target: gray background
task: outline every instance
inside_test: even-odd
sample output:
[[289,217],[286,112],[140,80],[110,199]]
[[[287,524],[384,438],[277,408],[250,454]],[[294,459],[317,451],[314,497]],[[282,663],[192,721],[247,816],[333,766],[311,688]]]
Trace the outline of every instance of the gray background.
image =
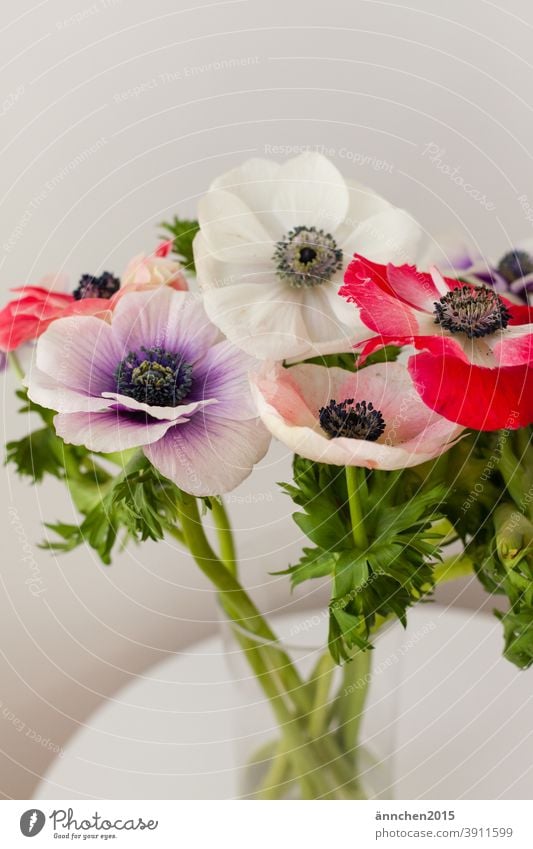
[[[449,230],[468,235],[483,253],[500,254],[516,239],[531,235],[532,165],[531,52],[533,17],[529,0],[422,2],[241,0],[193,4],[191,0],[98,0],[94,4],[57,0],[10,2],[4,3],[0,34],[0,122],[1,170],[0,287],[4,301],[11,286],[37,282],[47,272],[66,271],[74,282],[81,273],[104,268],[120,273],[130,256],[153,247],[159,221],[172,214],[193,215],[196,201],[214,176],[251,155],[282,157],[307,145],[327,153],[345,174],[370,185],[413,213],[432,237]],[[214,596],[187,559],[171,542],[127,551],[110,569],[101,566],[87,549],[56,559],[36,547],[43,535],[41,521],[74,518],[66,493],[52,481],[36,490],[15,479],[10,469],[1,470],[2,604],[0,619],[0,793],[5,797],[29,797],[49,761],[98,704],[161,658],[216,628]],[[288,503],[273,483],[287,476],[287,458],[278,446],[256,474],[228,499],[237,526],[243,530],[244,575],[265,609],[278,610],[290,604],[285,579],[268,577],[267,570],[285,566],[294,548],[295,531],[287,530]],[[23,433],[28,423],[16,415],[11,376],[4,384],[4,439]],[[468,582],[447,590],[443,600],[479,609],[484,595]],[[314,591],[301,604],[318,604]]]

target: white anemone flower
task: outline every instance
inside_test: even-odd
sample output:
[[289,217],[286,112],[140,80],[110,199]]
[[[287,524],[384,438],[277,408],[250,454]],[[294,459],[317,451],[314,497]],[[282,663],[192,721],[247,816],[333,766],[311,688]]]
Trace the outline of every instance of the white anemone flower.
[[350,350],[364,332],[356,314],[338,295],[345,269],[356,252],[374,261],[399,263],[416,261],[422,230],[407,212],[392,205],[369,188],[345,179],[328,159],[318,153],[306,152],[281,164],[263,159],[252,159],[215,180],[199,205],[200,231],[194,241],[195,262],[208,316],[234,344],[262,359],[302,358]]

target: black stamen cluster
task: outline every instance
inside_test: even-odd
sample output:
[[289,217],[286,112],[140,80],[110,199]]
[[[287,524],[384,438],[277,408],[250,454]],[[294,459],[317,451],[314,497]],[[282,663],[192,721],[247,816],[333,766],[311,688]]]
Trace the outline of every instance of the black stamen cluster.
[[474,287],[465,285],[453,289],[435,303],[435,322],[453,333],[464,332],[468,338],[480,338],[507,327],[511,317],[510,313],[499,295],[493,290],[487,287]]
[[319,410],[319,418],[320,426],[330,438],[344,437],[371,441],[375,441],[383,434],[386,425],[381,412],[375,409],[372,404],[365,401],[354,403],[354,399],[347,399],[339,403],[332,399],[328,404]]
[[276,246],[273,257],[278,276],[295,288],[316,286],[328,281],[342,266],[343,253],[332,236],[320,229],[313,227],[296,226]]
[[96,276],[89,274],[85,274],[81,277],[77,287],[72,294],[76,300],[80,300],[88,298],[99,298],[110,299],[118,290],[120,286],[120,280],[109,272],[103,272],[100,276]]
[[192,386],[192,366],[183,360],[180,354],[168,352],[157,346],[149,348],[142,347],[139,352],[130,352],[120,363],[115,371],[116,392],[152,406],[178,406],[189,393]]

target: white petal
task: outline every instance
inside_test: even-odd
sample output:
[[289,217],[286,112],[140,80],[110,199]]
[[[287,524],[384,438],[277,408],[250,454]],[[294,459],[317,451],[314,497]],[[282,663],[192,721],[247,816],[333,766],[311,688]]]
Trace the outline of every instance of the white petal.
[[309,347],[308,333],[302,315],[300,290],[292,289],[275,278],[271,286],[258,286],[254,284],[240,284],[223,288],[211,289],[204,293],[204,303],[207,314],[211,319],[233,343],[248,353],[261,359],[269,358],[280,359],[299,355],[308,351]]
[[337,317],[338,321],[347,328],[351,337],[356,333],[356,341],[360,341],[367,338],[371,335],[368,327],[362,323],[359,317],[359,311],[356,305],[348,302],[346,298],[339,296],[339,290],[343,283],[344,271],[342,270],[335,274],[332,279],[320,287],[324,295],[328,301],[333,314]]
[[385,199],[369,188],[355,181],[346,180],[346,184],[349,192],[349,206],[345,219],[333,235],[339,244],[345,242],[357,227],[368,218],[374,215],[391,209],[392,205]]
[[201,231],[212,254],[219,259],[229,262],[253,262],[270,260],[274,251],[275,243],[258,218],[243,201],[229,191],[219,190],[211,190],[200,200],[198,210]]
[[235,262],[225,262],[217,258],[211,251],[201,231],[196,235],[193,245],[196,270],[198,283],[201,290],[211,288],[229,286],[239,283],[271,284],[273,277],[273,271],[272,262],[239,263]]
[[224,189],[238,196],[259,219],[269,232],[278,240],[283,234],[279,230],[279,223],[272,213],[273,183],[281,167],[279,163],[261,158],[251,158],[235,168],[216,178],[210,186],[210,190],[219,189]]
[[355,252],[375,262],[399,264],[416,262],[422,238],[422,232],[420,227],[411,215],[404,210],[393,208],[387,211],[371,216],[362,223],[341,246],[346,258],[351,258]]
[[277,175],[274,193],[273,209],[287,231],[297,226],[302,226],[322,228],[331,233],[336,230],[347,215],[349,199],[347,186],[342,176],[334,165],[321,154],[306,152],[283,164]]
[[[362,324],[357,322],[357,310],[353,304],[349,304],[336,293],[337,284],[322,284],[322,285],[303,290],[303,298],[302,313],[308,332],[309,343],[312,350],[311,356],[331,352],[351,351],[358,340],[358,332],[362,331]],[[345,323],[339,318],[340,314],[349,319],[350,324]],[[365,328],[365,336],[368,335],[368,328]],[[337,300],[345,303],[339,303],[337,310]],[[323,350],[326,345],[327,351]]]
[[114,392],[104,392],[103,397],[107,399],[112,399],[113,403],[119,405],[123,408],[138,412],[143,412],[156,420],[177,422],[177,420],[188,419],[192,413],[201,408],[218,403],[215,398],[179,405],[174,407],[170,406],[157,406],[137,401],[136,399]]

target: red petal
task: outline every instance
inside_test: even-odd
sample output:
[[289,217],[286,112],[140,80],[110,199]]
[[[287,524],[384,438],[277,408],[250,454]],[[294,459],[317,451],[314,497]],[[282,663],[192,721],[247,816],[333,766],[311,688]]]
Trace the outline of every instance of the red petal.
[[360,309],[360,315],[363,322],[374,331],[386,336],[411,336],[416,335],[418,326],[414,312],[405,304],[396,297],[386,278],[386,267],[369,261],[362,257],[357,256],[347,268],[344,279],[344,284],[339,291],[340,295],[346,297],[348,301],[355,302]]
[[504,297],[501,297],[511,316],[509,323],[511,325],[533,324],[533,310],[531,307],[524,305],[518,305],[508,300]]
[[422,400],[431,408],[447,419],[476,430],[489,431],[506,428],[515,429],[533,423],[533,369],[526,365],[490,369],[473,365],[457,357],[451,356],[438,356],[424,352],[410,358],[408,368]]
[[[433,312],[435,302],[440,300],[442,296],[429,273],[418,271],[414,265],[395,266],[389,263],[387,270],[389,282],[396,296],[404,302],[420,310],[431,313]],[[442,278],[449,284],[456,281],[448,281]]]

